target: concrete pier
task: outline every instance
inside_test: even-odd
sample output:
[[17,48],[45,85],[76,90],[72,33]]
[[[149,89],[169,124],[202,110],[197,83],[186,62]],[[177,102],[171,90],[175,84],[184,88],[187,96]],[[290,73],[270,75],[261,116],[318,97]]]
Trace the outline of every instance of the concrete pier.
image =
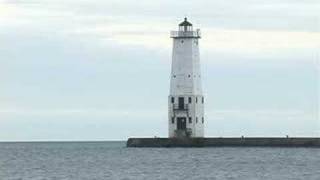
[[127,142],[127,147],[315,147],[320,148],[320,138],[297,137],[293,138],[269,137],[247,137],[249,138],[243,137],[244,138],[238,138],[129,138]]

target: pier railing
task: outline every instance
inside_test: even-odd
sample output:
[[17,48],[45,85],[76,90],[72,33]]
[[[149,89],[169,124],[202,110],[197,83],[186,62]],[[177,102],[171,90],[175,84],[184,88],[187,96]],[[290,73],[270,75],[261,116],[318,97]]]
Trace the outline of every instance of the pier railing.
[[173,110],[176,111],[188,111],[189,107],[188,108],[188,104],[184,104],[184,106],[179,106],[178,104],[174,104],[173,106]]
[[173,104],[173,116],[176,117],[176,113],[180,113],[178,112],[183,113],[185,113],[188,118],[189,116],[189,108],[188,104],[184,104],[184,106],[182,107],[177,104]]

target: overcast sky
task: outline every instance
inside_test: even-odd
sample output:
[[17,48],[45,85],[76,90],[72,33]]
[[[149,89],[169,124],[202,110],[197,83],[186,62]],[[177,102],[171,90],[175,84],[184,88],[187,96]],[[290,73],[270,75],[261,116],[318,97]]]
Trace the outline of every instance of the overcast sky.
[[156,1],[144,0],[137,1],[120,0],[0,0],[0,141],[31,140],[124,140],[130,136],[167,136],[167,98],[169,91],[169,83],[172,41],[169,37],[169,30],[177,30],[177,24],[181,22],[185,16],[198,28],[203,32],[200,46],[203,86],[206,100],[205,113],[205,136],[320,136],[319,97],[320,72],[319,63],[320,33],[319,21],[320,2],[316,0],[196,0],[184,1],[160,0]]

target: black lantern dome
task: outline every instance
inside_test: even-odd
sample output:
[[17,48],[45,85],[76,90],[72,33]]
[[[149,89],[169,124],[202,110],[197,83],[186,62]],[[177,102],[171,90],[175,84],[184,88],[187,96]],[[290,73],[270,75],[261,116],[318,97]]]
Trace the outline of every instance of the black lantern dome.
[[187,22],[187,18],[185,16],[183,23],[182,21],[179,25],[179,31],[192,31],[192,22],[191,24],[188,20]]

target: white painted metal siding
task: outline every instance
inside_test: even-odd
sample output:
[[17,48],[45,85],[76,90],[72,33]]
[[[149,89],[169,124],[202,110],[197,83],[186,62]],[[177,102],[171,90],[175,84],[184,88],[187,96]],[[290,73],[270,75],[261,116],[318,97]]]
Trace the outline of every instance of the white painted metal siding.
[[[196,31],[192,31],[188,33],[184,32],[174,31],[175,33],[171,33],[171,37],[173,38],[172,64],[171,71],[170,94],[168,98],[168,115],[169,137],[175,137],[175,131],[177,128],[177,117],[186,117],[187,121],[187,128],[190,128],[192,131],[191,137],[204,137],[204,124],[201,119],[204,118],[204,105],[202,101],[203,96],[202,91],[201,78],[199,46],[200,31],[198,30]],[[183,96],[188,108],[188,112],[184,111],[173,111],[173,105],[178,105],[178,98]],[[171,99],[172,97],[176,98],[174,104],[171,103]],[[191,103],[187,102],[189,97],[191,97],[192,101]],[[189,123],[189,117],[193,118],[192,119],[192,123]],[[176,118],[173,124],[172,122],[172,118]],[[198,122],[195,120],[198,119]],[[189,36],[183,35],[185,34]]]

